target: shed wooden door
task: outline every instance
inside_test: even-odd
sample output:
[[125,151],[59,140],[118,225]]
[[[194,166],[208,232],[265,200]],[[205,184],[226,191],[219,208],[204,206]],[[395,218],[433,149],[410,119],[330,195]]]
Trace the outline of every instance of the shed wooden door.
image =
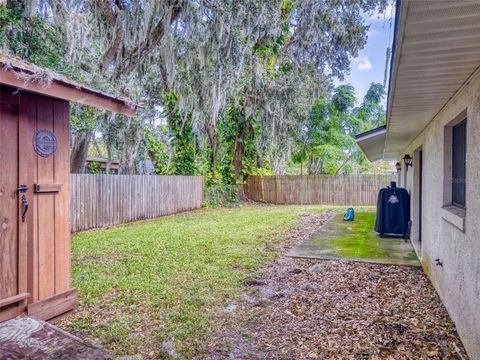
[[19,105],[18,98],[0,90],[0,212],[0,307],[1,311],[0,320],[17,315],[25,310],[27,295],[26,290],[26,223],[20,220],[22,209],[20,202],[21,198],[17,190],[19,186]]
[[[70,280],[69,185],[69,104],[65,101],[30,93],[26,93],[20,96],[20,105],[19,134],[20,138],[19,167],[20,182],[28,184],[32,207],[26,220],[28,225],[27,236],[28,251],[27,286],[29,295],[27,313],[42,319],[49,319],[70,310],[75,304],[75,293],[71,291]],[[46,132],[53,133],[56,139],[56,151],[50,154],[37,153],[32,143],[39,133]]]
[[[27,92],[23,93],[10,88],[0,86],[0,321],[13,317],[25,311],[42,319],[50,319],[72,309],[76,304],[75,290],[70,287],[69,184],[69,106],[68,102]],[[39,148],[34,148],[32,140],[45,133],[47,140],[56,142],[56,152],[42,152],[48,142],[43,141],[34,142]],[[22,193],[18,194],[18,189],[22,184],[29,188],[25,195],[29,205],[25,220],[22,219]]]

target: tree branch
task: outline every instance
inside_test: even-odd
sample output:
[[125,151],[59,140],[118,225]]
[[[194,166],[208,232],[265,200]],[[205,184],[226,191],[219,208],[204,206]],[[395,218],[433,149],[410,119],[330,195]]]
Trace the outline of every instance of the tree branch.
[[168,25],[167,25],[161,20],[157,23],[149,37],[149,41],[145,43],[145,42],[136,47],[131,51],[130,51],[128,56],[123,63],[117,69],[115,77],[132,72],[138,64],[142,62],[146,57],[149,54],[157,47],[159,46],[165,34],[165,26],[169,26],[177,20],[183,9],[183,6],[179,4],[173,6],[172,11]]

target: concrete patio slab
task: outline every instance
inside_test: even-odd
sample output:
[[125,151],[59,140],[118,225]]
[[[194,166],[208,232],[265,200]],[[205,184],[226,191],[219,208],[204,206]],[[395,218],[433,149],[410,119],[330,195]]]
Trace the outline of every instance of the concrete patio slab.
[[349,222],[343,221],[343,214],[337,214],[326,224],[303,243],[290,251],[287,256],[306,258],[350,260],[373,263],[417,266],[421,266],[411,243],[407,242],[400,238],[380,238],[374,230],[375,213],[369,212],[357,212],[354,222]]
[[85,342],[69,333],[62,330],[57,327],[46,322],[35,318],[25,316],[0,323],[0,359],[16,360],[17,359],[46,360],[50,359],[61,360],[101,360],[110,359],[109,354],[104,350]]

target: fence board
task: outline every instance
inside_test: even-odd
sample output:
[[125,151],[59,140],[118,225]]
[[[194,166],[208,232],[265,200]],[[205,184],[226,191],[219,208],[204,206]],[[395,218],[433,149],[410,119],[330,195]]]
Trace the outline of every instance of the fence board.
[[124,223],[173,214],[201,207],[203,200],[203,178],[199,176],[161,176],[127,175],[87,174],[71,174],[71,231],[76,232],[93,228],[107,227]]
[[360,206],[375,205],[377,200],[378,192],[380,189],[389,185],[390,181],[396,181],[396,175],[374,175],[360,174],[358,175],[315,175],[293,176],[250,176],[247,181],[246,188],[247,197],[252,200],[276,204],[318,204],[333,205]]

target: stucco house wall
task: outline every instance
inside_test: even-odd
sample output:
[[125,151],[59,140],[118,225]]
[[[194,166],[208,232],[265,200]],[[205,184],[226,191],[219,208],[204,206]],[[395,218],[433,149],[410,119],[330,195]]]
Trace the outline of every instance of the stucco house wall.
[[[468,352],[472,359],[480,359],[480,72],[476,72],[469,80],[430,122],[427,126],[397,157],[401,159],[405,153],[413,156],[413,167],[403,168],[399,177],[401,184],[411,193],[412,233],[412,239],[424,269],[438,292],[454,322]],[[467,154],[466,177],[466,211],[462,228],[463,218],[444,209],[444,191],[448,184],[444,184],[446,175],[451,174],[451,169],[445,161],[445,153],[451,151],[445,131],[445,127],[465,111],[467,116]],[[422,240],[419,244],[418,208],[419,148],[423,151]],[[440,259],[443,266],[436,265],[435,259]]]

